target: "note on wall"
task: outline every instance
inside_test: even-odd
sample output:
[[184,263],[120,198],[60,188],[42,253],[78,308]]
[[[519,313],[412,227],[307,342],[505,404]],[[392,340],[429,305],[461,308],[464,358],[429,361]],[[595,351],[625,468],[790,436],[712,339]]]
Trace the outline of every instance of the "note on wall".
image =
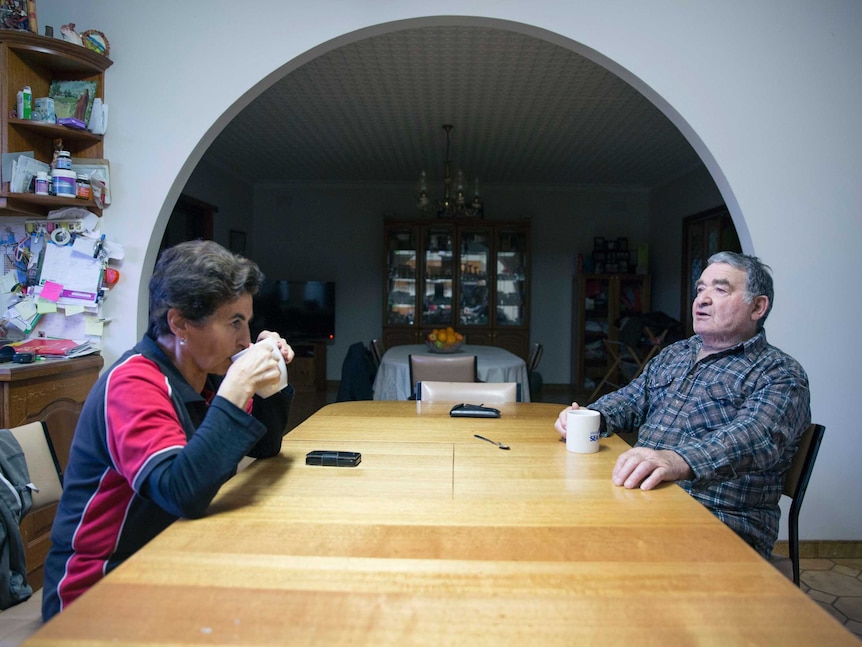
[[48,283],[55,283],[63,285],[57,303],[61,305],[81,305],[85,303],[95,304],[100,286],[103,265],[100,259],[76,252],[71,245],[60,246],[50,243],[45,246],[40,272],[40,286],[44,286]]

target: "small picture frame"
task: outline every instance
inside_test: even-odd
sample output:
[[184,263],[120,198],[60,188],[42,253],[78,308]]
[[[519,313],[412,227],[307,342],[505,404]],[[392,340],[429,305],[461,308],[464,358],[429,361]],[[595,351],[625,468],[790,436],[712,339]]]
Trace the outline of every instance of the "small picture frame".
[[24,31],[30,31],[29,9],[27,0],[0,0],[0,29],[4,29]]
[[234,253],[245,255],[246,253],[246,234],[244,231],[236,230],[229,230],[229,250]]

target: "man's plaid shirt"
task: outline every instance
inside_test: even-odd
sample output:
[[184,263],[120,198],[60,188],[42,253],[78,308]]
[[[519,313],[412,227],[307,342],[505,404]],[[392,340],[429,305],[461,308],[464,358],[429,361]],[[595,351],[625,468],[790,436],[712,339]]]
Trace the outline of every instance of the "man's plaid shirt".
[[702,345],[698,335],[666,347],[654,358],[636,380],[588,406],[604,414],[604,433],[638,431],[638,446],[675,451],[689,464],[695,478],[678,483],[764,556],[770,556],[778,533],[783,476],[795,453],[800,436],[810,422],[810,399],[807,375],[797,360],[769,344],[762,330],[756,336],[733,348],[695,362]]

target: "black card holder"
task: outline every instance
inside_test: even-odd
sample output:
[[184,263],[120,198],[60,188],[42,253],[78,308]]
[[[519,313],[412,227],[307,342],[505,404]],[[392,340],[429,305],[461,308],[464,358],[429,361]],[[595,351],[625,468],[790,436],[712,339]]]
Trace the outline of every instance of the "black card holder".
[[464,403],[453,406],[449,413],[451,417],[493,418],[497,418],[501,417],[501,413],[498,409],[481,405],[469,404]]

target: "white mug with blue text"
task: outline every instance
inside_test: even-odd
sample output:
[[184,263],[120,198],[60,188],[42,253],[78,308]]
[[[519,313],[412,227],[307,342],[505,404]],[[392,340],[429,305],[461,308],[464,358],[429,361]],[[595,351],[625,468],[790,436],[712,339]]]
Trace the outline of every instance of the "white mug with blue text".
[[568,451],[578,453],[594,453],[599,451],[599,443],[601,414],[597,411],[584,408],[570,410],[567,415],[566,436],[566,446]]

